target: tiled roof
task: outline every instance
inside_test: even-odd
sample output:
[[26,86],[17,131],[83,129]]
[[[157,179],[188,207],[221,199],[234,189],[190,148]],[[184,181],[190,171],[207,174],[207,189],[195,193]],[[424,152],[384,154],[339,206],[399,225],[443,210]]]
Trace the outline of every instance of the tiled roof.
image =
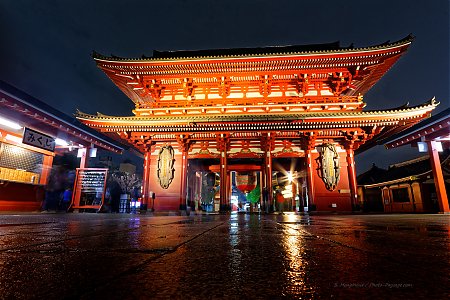
[[302,120],[318,118],[339,118],[345,121],[350,117],[381,117],[397,119],[401,116],[398,114],[412,113],[423,109],[436,107],[439,103],[434,98],[423,104],[411,107],[407,106],[386,110],[355,111],[347,112],[307,112],[303,113],[251,115],[229,115],[225,114],[209,115],[192,115],[170,116],[129,116],[125,117],[104,115],[100,113],[93,115],[82,112],[78,110],[76,113],[77,118],[96,120],[115,121],[113,120],[130,121],[165,121],[169,120],[174,121],[230,121],[247,121],[286,120]]
[[160,51],[154,49],[152,57],[143,56],[139,58],[124,58],[113,55],[107,56],[100,54],[94,51],[92,56],[96,59],[102,59],[112,61],[139,61],[162,60],[196,59],[201,58],[219,58],[242,57],[270,56],[289,55],[313,54],[334,53],[345,53],[387,49],[409,43],[413,40],[413,36],[409,35],[404,38],[395,42],[386,42],[379,45],[373,46],[355,48],[351,45],[347,47],[340,47],[339,42],[321,44],[301,45],[279,46],[274,46],[254,48],[215,49],[203,50]]
[[[56,120],[63,126],[82,132],[115,148],[122,150],[128,148],[128,147],[121,143],[114,140],[109,137],[104,135],[84,124],[72,116],[67,115],[36,98],[35,98],[28,94],[3,81],[0,81],[0,94],[5,95],[5,100],[11,99],[15,104],[24,109],[38,111],[42,116]],[[28,121],[32,122],[28,116],[25,116],[23,120],[24,123]]]
[[[393,143],[411,134],[426,128],[433,125],[434,124],[446,119],[450,120],[450,107],[433,116],[427,119],[425,119],[419,123],[406,130],[394,135],[384,142],[387,144],[388,143]],[[447,126],[450,132],[450,126],[447,125]]]
[[[386,170],[374,166],[368,171],[358,176],[357,181],[359,185],[375,185],[380,186],[394,181],[399,182],[405,181],[432,173],[431,172],[431,164],[428,155],[426,155],[412,160],[392,165]],[[440,154],[442,165],[446,165],[450,159],[450,150],[447,150]]]
[[378,179],[379,178],[384,175],[387,171],[386,169],[380,168],[373,164],[372,168],[369,170],[357,176],[357,181],[359,185],[363,185],[376,183]]

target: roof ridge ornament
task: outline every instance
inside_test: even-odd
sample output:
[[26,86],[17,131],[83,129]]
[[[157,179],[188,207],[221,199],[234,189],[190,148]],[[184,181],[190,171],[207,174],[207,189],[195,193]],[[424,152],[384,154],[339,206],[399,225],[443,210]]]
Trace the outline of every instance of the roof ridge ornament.
[[429,100],[429,104],[431,105],[435,105],[436,106],[440,104],[440,102],[438,102],[435,98],[435,96],[434,96]]

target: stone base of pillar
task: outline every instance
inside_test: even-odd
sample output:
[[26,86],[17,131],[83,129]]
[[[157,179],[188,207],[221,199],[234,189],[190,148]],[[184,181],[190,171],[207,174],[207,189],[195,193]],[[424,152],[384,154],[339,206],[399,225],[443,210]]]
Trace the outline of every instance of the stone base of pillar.
[[225,204],[221,204],[219,210],[220,213],[227,213],[231,212],[231,205]]
[[362,211],[360,204],[352,204],[352,211],[354,212],[358,212]]

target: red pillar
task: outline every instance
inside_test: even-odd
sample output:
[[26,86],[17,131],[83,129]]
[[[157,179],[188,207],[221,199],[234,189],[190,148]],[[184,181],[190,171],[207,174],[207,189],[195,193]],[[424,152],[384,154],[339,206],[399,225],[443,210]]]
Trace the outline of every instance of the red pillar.
[[312,154],[311,151],[313,150],[308,148],[305,152],[307,168],[307,187],[308,201],[308,205],[309,207],[314,204],[315,204],[314,193],[314,174],[313,163]]
[[259,200],[260,206],[260,211],[263,212],[265,211],[264,204],[264,202],[263,202],[265,195],[264,197],[263,188],[265,187],[264,180],[264,174],[263,169],[265,168],[261,168],[261,171],[259,173],[259,179],[258,177],[260,188],[260,202]]
[[445,213],[450,213],[449,202],[447,195],[446,189],[445,188],[445,184],[441,167],[440,159],[439,158],[438,151],[436,148],[436,141],[428,141],[428,151],[430,158],[435,186],[439,204],[440,212]]
[[151,156],[151,152],[149,149],[146,153],[145,151],[144,160],[143,180],[142,193],[142,204],[144,204],[148,209],[148,205],[151,197],[150,192],[150,170]]
[[180,204],[179,209],[182,210],[186,210],[187,207],[186,202],[186,195],[187,177],[188,157],[188,153],[186,149],[185,148],[187,147],[183,147],[182,156],[182,163],[181,176],[180,197]]
[[226,198],[227,210],[231,211],[231,201],[232,187],[231,178],[231,174],[228,170],[227,172],[227,189]]
[[44,185],[46,185],[48,182],[52,167],[53,160],[53,156],[51,155],[44,155],[42,171],[39,182],[39,184]]
[[202,211],[201,204],[202,187],[203,173],[202,171],[195,171],[194,176],[195,189],[194,193],[195,201],[196,201],[198,210]]
[[86,168],[88,167],[89,153],[90,147],[86,147],[86,149],[85,147],[83,152],[82,150],[82,155],[80,161],[80,168]]
[[265,170],[266,180],[266,185],[268,196],[268,209],[266,209],[266,211],[273,212],[273,200],[272,179],[272,155],[270,147],[269,148],[266,153],[265,162],[265,166],[266,172]]
[[266,212],[273,212],[273,205],[272,174],[272,151],[274,147],[275,138],[275,134],[270,131],[267,135],[263,135],[261,142],[261,148],[264,152],[264,166],[262,169],[264,181],[264,185],[265,191],[263,192],[267,195],[267,201],[265,209]]
[[223,212],[228,211],[227,200],[228,179],[227,172],[228,174],[227,162],[227,154],[226,150],[222,150],[221,152],[220,163],[220,211]]
[[354,210],[356,209],[357,201],[357,188],[356,173],[355,168],[354,151],[353,149],[350,145],[346,150],[347,155],[346,158],[347,164],[347,168],[351,198],[351,203]]

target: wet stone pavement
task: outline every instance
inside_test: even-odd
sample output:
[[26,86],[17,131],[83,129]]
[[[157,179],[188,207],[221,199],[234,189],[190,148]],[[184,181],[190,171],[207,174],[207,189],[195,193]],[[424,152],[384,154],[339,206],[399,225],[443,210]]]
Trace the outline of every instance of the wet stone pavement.
[[288,213],[284,215],[233,214],[229,215],[152,216],[148,214],[80,214],[40,214],[0,215],[0,299],[331,299],[448,299],[450,295],[450,215],[301,215]]

